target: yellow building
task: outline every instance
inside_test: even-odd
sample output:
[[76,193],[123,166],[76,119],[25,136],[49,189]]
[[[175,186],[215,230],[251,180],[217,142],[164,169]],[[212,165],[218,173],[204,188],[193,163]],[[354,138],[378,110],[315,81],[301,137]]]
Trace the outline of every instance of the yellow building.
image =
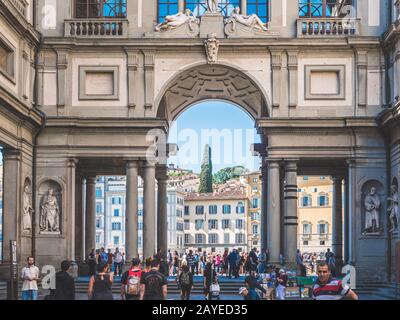
[[262,197],[261,172],[259,171],[255,171],[241,176],[242,183],[246,186],[246,193],[248,198],[247,221],[247,245],[249,250],[255,247],[259,250],[261,249],[261,201]]
[[298,180],[298,186],[299,190],[298,197],[298,215],[299,219],[298,232],[298,247],[302,253],[319,253],[324,252],[332,246],[332,197],[333,187],[332,182],[329,177],[300,177]]

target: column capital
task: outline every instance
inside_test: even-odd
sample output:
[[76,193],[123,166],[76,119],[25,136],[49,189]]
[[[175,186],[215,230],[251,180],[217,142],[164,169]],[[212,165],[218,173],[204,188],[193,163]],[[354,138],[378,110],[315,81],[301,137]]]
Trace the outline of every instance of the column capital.
[[96,184],[97,177],[95,176],[88,176],[90,177],[86,177],[87,184]]
[[299,161],[301,160],[297,159],[286,159],[284,160],[285,164],[285,171],[297,171]]
[[344,181],[344,176],[338,175],[334,175],[336,176],[332,176],[331,179],[332,180],[334,184],[342,184],[343,179]]
[[269,167],[267,168],[277,168],[277,167],[279,168],[282,162],[282,159],[265,158],[264,160],[266,165]]
[[3,151],[4,161],[9,160],[15,160],[20,161],[22,158],[22,151],[20,150],[14,149],[10,149],[5,148]]
[[125,160],[126,164],[126,168],[129,169],[138,169],[140,165],[139,160],[140,159],[131,159],[129,160]]

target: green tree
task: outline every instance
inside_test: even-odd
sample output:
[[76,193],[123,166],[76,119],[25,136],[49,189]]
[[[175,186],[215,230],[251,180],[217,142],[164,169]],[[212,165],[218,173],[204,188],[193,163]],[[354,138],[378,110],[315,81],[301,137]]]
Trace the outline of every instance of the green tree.
[[212,168],[211,153],[211,149],[209,145],[206,145],[204,149],[204,153],[202,162],[201,167],[200,179],[200,183],[198,191],[200,193],[212,193],[213,191],[213,183]]
[[222,169],[215,174],[213,178],[214,179],[214,183],[218,184],[222,184],[229,180],[237,178],[241,177],[240,176],[248,171],[245,167],[241,166],[236,166],[232,167],[229,167]]

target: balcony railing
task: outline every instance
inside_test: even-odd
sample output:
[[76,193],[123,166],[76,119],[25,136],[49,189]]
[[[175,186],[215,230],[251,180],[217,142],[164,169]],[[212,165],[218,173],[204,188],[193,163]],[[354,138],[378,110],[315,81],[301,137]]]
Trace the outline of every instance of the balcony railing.
[[28,5],[28,2],[25,0],[9,0],[13,5],[19,12],[19,13],[25,17],[26,15],[26,9]]
[[97,38],[126,38],[128,35],[128,20],[114,19],[116,20],[100,19],[73,19],[69,20],[65,20],[65,37]]
[[355,36],[359,34],[360,28],[360,19],[347,19],[325,18],[301,18],[297,20],[297,37],[316,37]]

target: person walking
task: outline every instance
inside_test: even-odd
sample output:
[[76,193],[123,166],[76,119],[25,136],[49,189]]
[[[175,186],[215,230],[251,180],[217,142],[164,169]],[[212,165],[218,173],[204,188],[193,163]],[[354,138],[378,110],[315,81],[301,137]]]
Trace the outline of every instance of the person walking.
[[261,274],[265,273],[266,269],[267,257],[267,253],[265,249],[262,249],[260,254],[259,257],[258,273]]
[[313,286],[312,296],[314,300],[341,300],[345,298],[352,300],[358,300],[357,294],[353,291],[346,285],[343,284],[341,280],[335,280],[332,276],[329,266],[326,262],[322,262],[317,266],[317,270],[318,278],[317,283]]
[[123,270],[123,254],[120,252],[118,247],[117,247],[114,253],[114,276],[117,276],[121,277]]
[[190,300],[190,295],[193,288],[194,283],[193,280],[193,275],[190,271],[188,266],[184,265],[178,279],[178,283],[180,287],[181,291],[181,300]]
[[73,278],[68,272],[72,264],[68,261],[63,261],[61,264],[61,271],[56,273],[56,288],[53,296],[55,300],[75,300],[75,283]]
[[296,256],[297,273],[297,275],[301,275],[303,272],[303,257],[299,249],[297,249]]
[[89,267],[89,275],[90,277],[94,275],[95,275],[96,271],[96,263],[97,265],[96,253],[95,249],[92,249],[89,255],[87,260]]
[[194,270],[195,260],[193,253],[193,251],[191,250],[189,250],[189,254],[186,257],[187,264],[190,269],[190,272],[191,270],[192,274],[194,274]]
[[39,268],[35,265],[35,261],[34,257],[27,257],[27,266],[22,269],[21,274],[21,280],[23,281],[22,290],[22,300],[38,300],[38,287],[37,282],[40,278],[40,273]]
[[284,270],[285,269],[280,269],[279,272],[279,274],[277,278],[277,294],[278,300],[285,300],[286,289],[288,281],[288,277]]
[[132,259],[130,269],[123,274],[121,280],[121,300],[139,300],[140,298],[141,279],[143,272],[140,266],[141,262],[139,258]]
[[257,254],[257,250],[258,249],[254,248],[250,251],[249,256],[250,268],[250,272],[254,271],[255,272],[257,271],[259,262]]
[[142,275],[141,280],[140,296],[140,300],[167,300],[167,290],[168,280],[163,274],[159,272],[160,263],[157,259],[151,260],[151,270]]
[[177,275],[179,270],[180,262],[179,255],[177,251],[175,251],[173,266],[173,276]]
[[199,273],[199,268],[200,258],[198,253],[196,252],[194,255],[194,261],[193,276],[194,274],[198,275]]
[[213,293],[211,289],[212,285],[216,285],[218,284],[218,280],[217,275],[215,271],[211,262],[207,262],[204,273],[203,282],[205,299],[208,300],[212,300],[213,296]]
[[229,253],[228,257],[229,269],[229,278],[233,278],[231,277],[233,276],[237,277],[236,276],[237,261],[238,259],[235,249],[230,253]]
[[89,282],[88,293],[89,300],[113,300],[112,290],[113,278],[113,273],[108,273],[109,268],[106,263],[101,263],[97,265],[97,274],[91,277]]
[[226,277],[228,277],[228,251],[227,248],[224,252],[223,257],[222,255],[223,271],[222,273],[225,274]]
[[257,279],[255,275],[255,270],[251,270],[249,276],[245,277],[245,282],[248,294],[245,296],[245,300],[260,300],[260,297],[256,290],[256,289],[260,290],[265,296],[267,293],[267,291],[261,284]]
[[114,256],[112,252],[111,253],[111,249],[108,249],[107,252],[107,264],[109,272],[113,271],[113,266]]

